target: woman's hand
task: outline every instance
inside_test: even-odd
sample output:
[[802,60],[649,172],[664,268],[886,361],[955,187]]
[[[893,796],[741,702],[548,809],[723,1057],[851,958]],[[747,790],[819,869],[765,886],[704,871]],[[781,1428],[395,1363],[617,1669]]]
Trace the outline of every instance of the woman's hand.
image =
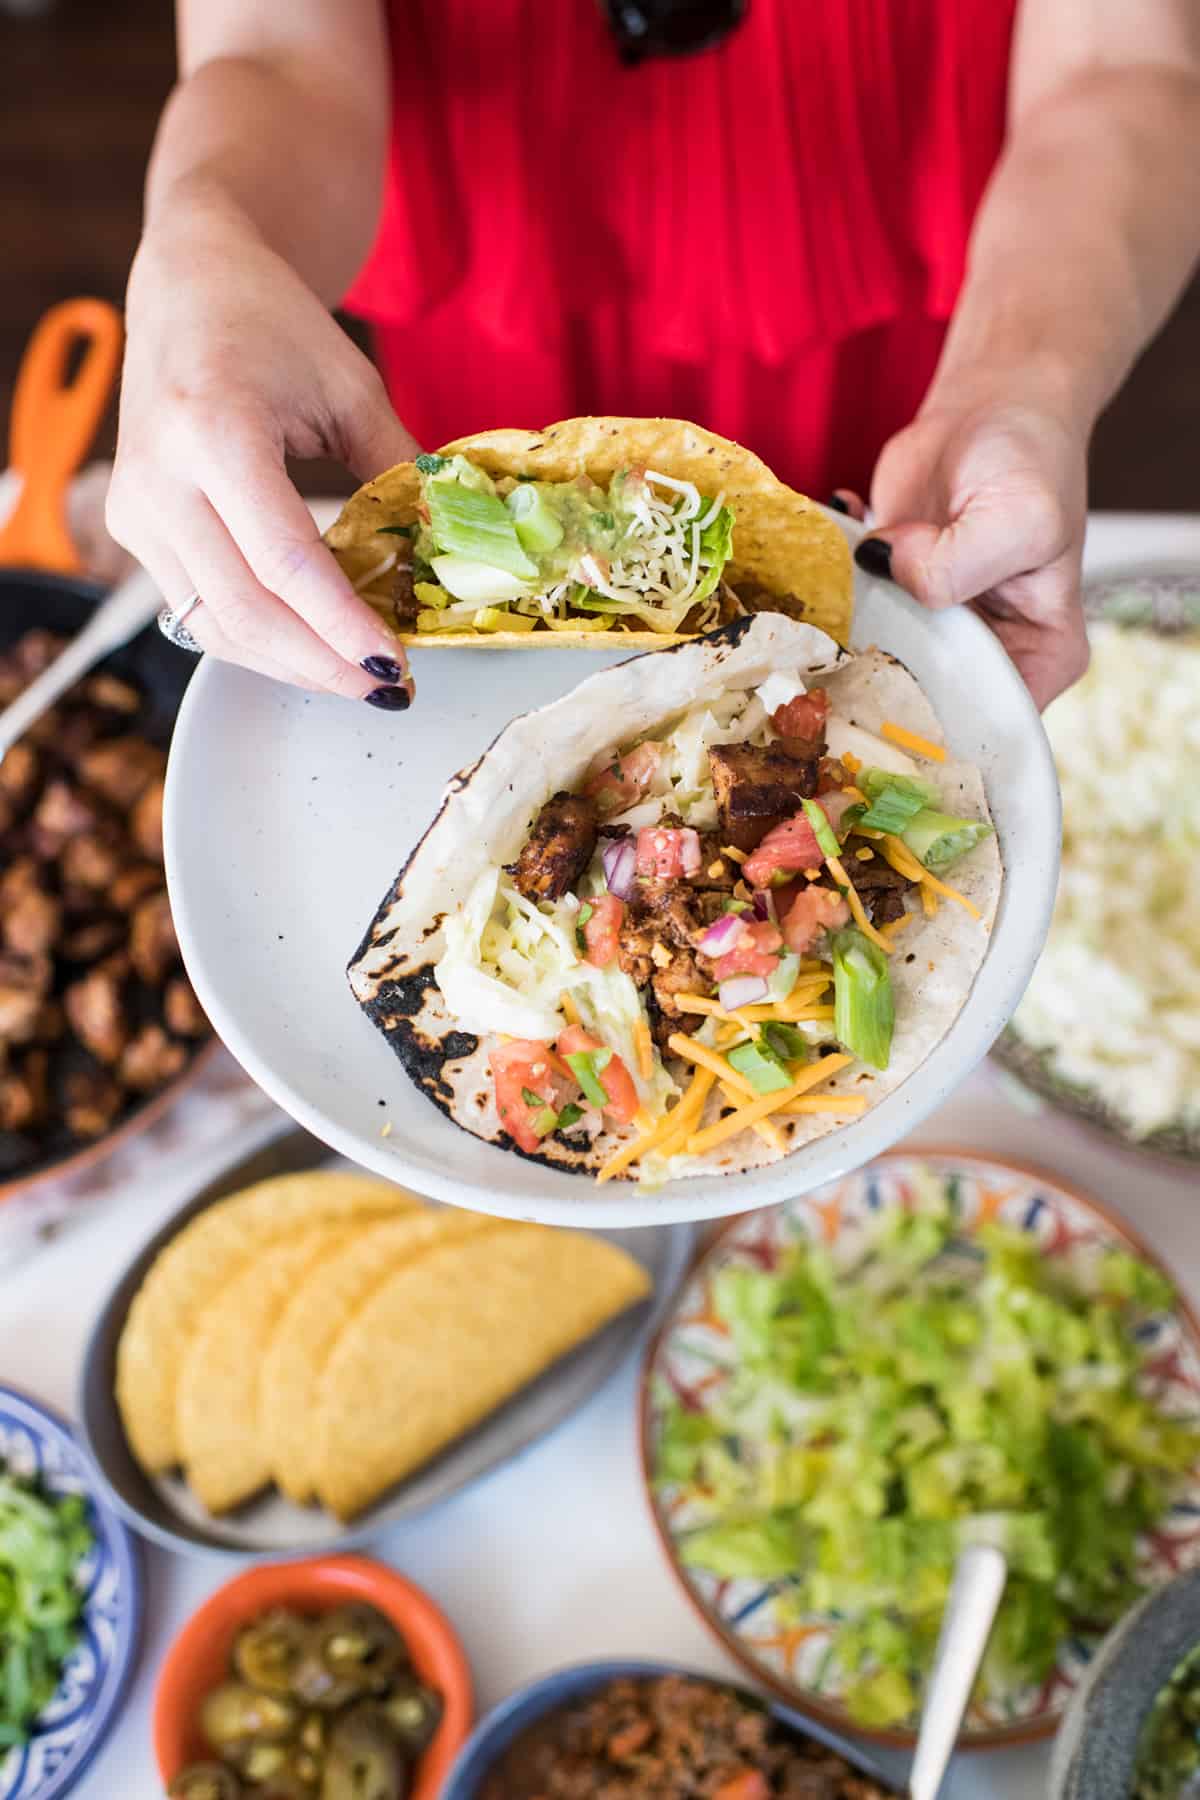
[[1065,425],[1061,410],[1047,403],[978,392],[953,404],[932,394],[914,423],[889,440],[880,457],[872,483],[873,532],[855,554],[868,573],[888,574],[931,610],[969,603],[1000,638],[1041,708],[1082,675],[1087,666],[1088,648],[1080,595],[1080,569],[1086,514],[1086,434]]
[[144,238],[131,276],[118,451],[108,505],[108,529],[147,568],[173,610],[195,591],[203,603],[189,612],[186,626],[207,652],[279,679],[401,711],[412,692],[404,651],[376,614],[354,594],[286,473],[284,456],[334,457],[364,480],[415,453],[417,446],[393,414],[377,373],[294,271],[234,208],[207,204],[153,226]]

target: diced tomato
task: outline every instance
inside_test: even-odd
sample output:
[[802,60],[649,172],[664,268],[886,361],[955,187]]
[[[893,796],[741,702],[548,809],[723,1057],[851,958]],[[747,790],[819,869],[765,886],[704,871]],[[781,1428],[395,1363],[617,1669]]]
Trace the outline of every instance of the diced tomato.
[[807,884],[799,891],[786,911],[780,914],[784,943],[792,953],[803,955],[824,931],[838,929],[849,921],[850,911],[846,901],[832,890],[815,884]]
[[[618,1124],[630,1124],[638,1111],[640,1104],[634,1082],[623,1060],[614,1052],[602,1070],[597,1070],[597,1079],[608,1098],[603,1111]],[[582,1025],[570,1025],[557,1039],[557,1050],[563,1058],[576,1053],[596,1051],[605,1048],[599,1039],[588,1033]]]
[[651,783],[662,756],[662,744],[655,742],[645,742],[624,756],[613,756],[601,771],[586,784],[584,792],[594,799],[600,812],[611,816],[635,804]]
[[825,747],[825,734],[830,702],[826,690],[817,687],[806,694],[797,696],[776,709],[771,718],[772,727],[792,754],[805,758],[822,755]]
[[613,962],[617,956],[619,947],[619,932],[624,913],[624,904],[617,896],[607,893],[591,901],[592,912],[583,927],[587,961],[598,967],[604,967]]
[[638,832],[636,869],[639,876],[662,880],[678,879],[699,873],[702,858],[698,833],[690,827],[647,827]]
[[828,819],[832,828],[836,831],[840,830],[842,820],[847,809],[856,803],[850,795],[839,791],[823,792],[818,795],[818,802]]
[[[517,1039],[497,1046],[489,1052],[489,1062],[494,1080],[497,1110],[502,1125],[520,1149],[532,1152],[539,1148],[542,1140],[534,1129],[534,1122],[547,1107],[556,1112],[577,1088],[573,1076],[547,1042]],[[526,1092],[537,1096],[537,1105],[525,1098]]]
[[714,1791],[713,1800],[769,1800],[770,1790],[766,1777],[757,1770],[745,1769],[726,1780]]
[[729,950],[717,960],[714,966],[716,978],[719,982],[740,975],[771,976],[777,967],[783,940],[779,927],[768,921],[752,921],[745,924]]
[[814,830],[806,815],[802,812],[769,831],[758,847],[746,860],[742,869],[743,878],[753,887],[767,886],[779,874],[797,872],[807,868],[820,868],[824,861]]

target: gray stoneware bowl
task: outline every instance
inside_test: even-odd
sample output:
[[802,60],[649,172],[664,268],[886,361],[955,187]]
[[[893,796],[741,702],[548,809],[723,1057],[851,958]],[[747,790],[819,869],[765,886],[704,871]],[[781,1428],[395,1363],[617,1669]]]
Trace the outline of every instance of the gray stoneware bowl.
[[1183,1659],[1200,1644],[1200,1572],[1199,1568],[1180,1575],[1137,1605],[1104,1641],[1072,1699],[1055,1744],[1046,1800],[1128,1800],[1140,1737],[1154,1700]]

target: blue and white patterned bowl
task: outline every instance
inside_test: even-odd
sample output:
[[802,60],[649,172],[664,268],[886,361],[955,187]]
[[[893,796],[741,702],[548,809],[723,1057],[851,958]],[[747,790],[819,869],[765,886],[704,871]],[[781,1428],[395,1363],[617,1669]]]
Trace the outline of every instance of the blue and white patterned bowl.
[[142,1579],[137,1550],[127,1529],[95,1497],[89,1467],[66,1422],[19,1392],[0,1386],[0,1468],[37,1482],[53,1495],[82,1494],[88,1499],[88,1519],[96,1542],[77,1573],[85,1597],[79,1642],[66,1663],[58,1689],[27,1745],[0,1754],[0,1800],[54,1800],[70,1791],[99,1748],[119,1707],[138,1648],[142,1615]]

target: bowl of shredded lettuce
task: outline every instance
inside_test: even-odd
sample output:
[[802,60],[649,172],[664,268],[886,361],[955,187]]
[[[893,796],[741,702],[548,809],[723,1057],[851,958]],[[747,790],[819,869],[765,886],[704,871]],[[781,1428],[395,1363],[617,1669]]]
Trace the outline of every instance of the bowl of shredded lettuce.
[[1087,593],[1092,662],[1083,679],[1051,705],[1044,718],[1059,774],[1063,805],[1063,843],[1058,895],[1048,938],[1023,999],[994,1053],[999,1063],[1040,1098],[1135,1147],[1196,1161],[1200,1156],[1200,791],[1195,780],[1200,740],[1200,571],[1117,574],[1095,582]]
[[70,1791],[95,1754],[120,1704],[136,1653],[141,1623],[141,1575],[129,1532],[93,1496],[89,1469],[65,1422],[23,1394],[0,1387],[0,1793],[8,1800],[54,1800]]
[[654,1515],[673,1566],[706,1621],[749,1671],[799,1708],[887,1743],[911,1744],[957,1554],[968,1544],[995,1544],[1009,1563],[1006,1590],[965,1728],[964,1745],[1011,1743],[1052,1732],[1095,1646],[1140,1597],[1200,1558],[1200,1328],[1162,1270],[1117,1220],[1050,1178],[982,1155],[891,1154],[840,1182],[782,1207],[735,1220],[698,1263],[648,1354],[643,1387],[643,1453]]

